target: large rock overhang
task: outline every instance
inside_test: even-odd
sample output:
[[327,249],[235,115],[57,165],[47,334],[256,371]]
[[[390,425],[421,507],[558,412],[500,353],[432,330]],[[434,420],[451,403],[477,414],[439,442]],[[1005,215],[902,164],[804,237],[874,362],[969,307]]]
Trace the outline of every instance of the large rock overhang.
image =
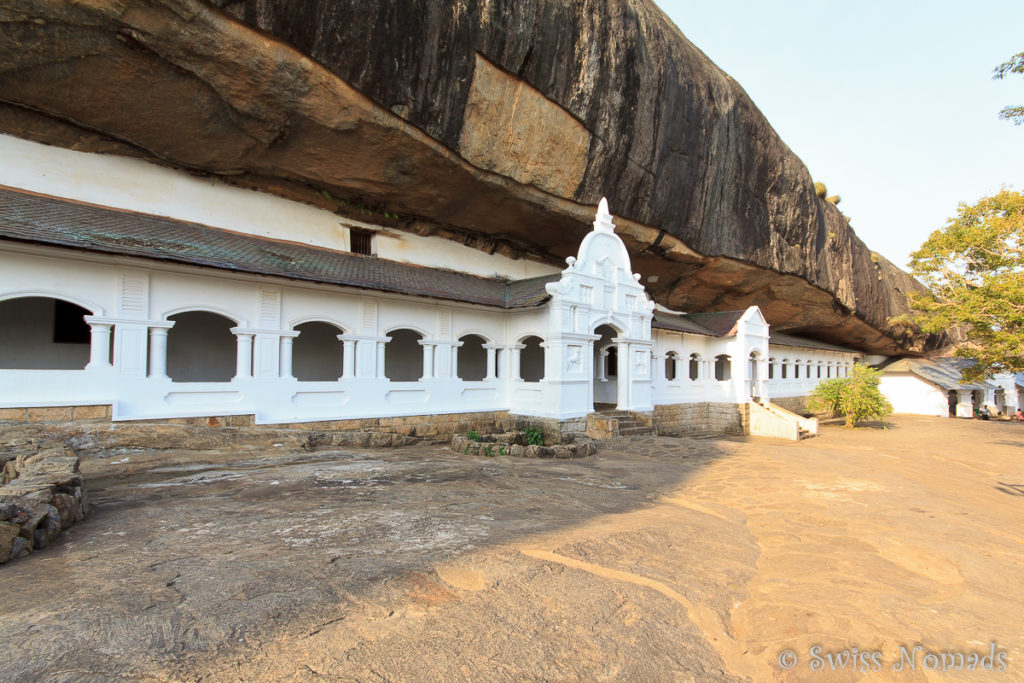
[[816,197],[810,176],[737,84],[690,44],[651,2],[615,0],[576,3],[530,0],[515,3],[361,0],[328,4],[304,0],[241,0],[218,7],[196,0],[94,0],[75,4],[51,0],[24,0],[0,15],[0,132],[76,149],[136,156],[221,178],[420,234],[434,234],[490,251],[555,263],[572,254],[590,227],[595,204],[607,193],[620,232],[654,300],[680,310],[735,309],[757,304],[774,327],[881,354],[924,351],[937,342],[887,322],[906,310],[905,293],[920,288],[909,276],[868,250],[836,208]]

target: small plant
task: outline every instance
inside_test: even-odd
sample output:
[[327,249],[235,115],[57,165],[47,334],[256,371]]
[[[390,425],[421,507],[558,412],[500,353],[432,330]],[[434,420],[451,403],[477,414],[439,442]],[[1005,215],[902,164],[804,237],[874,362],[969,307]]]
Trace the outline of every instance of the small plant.
[[470,440],[478,443],[481,439],[480,435],[474,430],[471,430],[466,433],[466,438]]
[[524,433],[528,444],[531,445],[540,446],[544,445],[543,432],[538,428],[534,426],[529,426],[525,428]]
[[503,456],[507,455],[506,449],[504,446],[500,446],[499,449],[499,456]]
[[483,455],[489,457],[494,455],[492,446],[485,446],[483,450]]

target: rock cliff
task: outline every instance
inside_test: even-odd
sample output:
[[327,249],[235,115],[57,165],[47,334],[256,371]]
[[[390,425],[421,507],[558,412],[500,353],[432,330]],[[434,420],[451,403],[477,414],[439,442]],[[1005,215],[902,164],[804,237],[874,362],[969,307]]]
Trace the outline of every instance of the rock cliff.
[[0,131],[69,148],[138,156],[308,202],[422,234],[436,234],[486,250],[558,263],[574,251],[605,194],[645,284],[659,303],[681,310],[724,309],[759,304],[775,329],[794,331],[879,353],[925,350],[932,342],[886,322],[905,309],[905,292],[919,286],[908,276],[867,249],[835,206],[817,197],[807,168],[780,139],[739,85],[714,65],[648,0],[217,0],[212,3],[196,0],[1,0],[0,5]]

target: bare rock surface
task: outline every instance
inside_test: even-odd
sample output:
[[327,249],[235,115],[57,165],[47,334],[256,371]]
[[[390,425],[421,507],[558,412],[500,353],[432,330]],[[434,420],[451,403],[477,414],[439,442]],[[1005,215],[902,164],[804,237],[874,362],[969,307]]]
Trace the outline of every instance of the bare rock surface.
[[915,337],[888,319],[905,310],[905,294],[919,285],[862,244],[836,206],[816,196],[809,171],[776,134],[740,86],[695,48],[650,0],[479,2],[344,0],[327,3],[296,0],[113,0],[83,3],[26,0],[0,8],[0,131],[71,148],[131,155],[225,179],[416,233],[440,235],[485,250],[557,263],[574,252],[602,195],[607,195],[639,272],[658,281],[645,281],[659,302],[681,310],[721,310],[759,304],[776,329],[797,331],[883,353],[924,350],[938,340]]
[[[880,651],[884,678],[913,681],[935,680],[936,672],[923,670],[923,652],[1006,653],[1009,672],[946,672],[950,680],[1017,679],[1024,653],[1016,591],[1024,580],[1024,544],[1019,523],[1024,492],[1018,424],[898,416],[887,430],[826,427],[812,440],[638,438],[618,441],[589,458],[567,461],[469,457],[438,447],[314,453],[152,452],[82,460],[93,501],[90,516],[40,553],[1,569],[0,638],[6,645],[0,678],[13,681],[142,679],[147,680],[549,680],[614,678],[632,680],[863,680],[864,671],[812,671],[810,649]],[[917,669],[892,672],[901,648],[917,645]],[[778,665],[784,649],[797,657],[791,669]]]

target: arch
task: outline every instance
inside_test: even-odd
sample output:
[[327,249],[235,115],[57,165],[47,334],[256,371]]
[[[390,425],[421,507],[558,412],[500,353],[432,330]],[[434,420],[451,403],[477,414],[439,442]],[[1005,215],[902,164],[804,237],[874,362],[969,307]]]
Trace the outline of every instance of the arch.
[[702,359],[700,353],[691,353],[689,360],[689,377],[691,381],[698,381],[701,377],[701,368],[700,368]]
[[337,320],[323,315],[311,315],[293,319],[286,324],[286,329],[293,330],[297,327],[309,323],[318,322],[333,326],[339,330],[341,334],[350,334],[351,332],[344,324]]
[[393,328],[387,334],[391,339],[385,345],[385,359],[384,374],[391,382],[415,382],[424,376],[423,348],[418,342],[426,336],[414,328]]
[[337,335],[345,333],[338,325],[321,320],[310,320],[294,325],[293,329],[299,333],[292,343],[292,374],[298,381],[337,381],[342,375],[344,347]]
[[788,370],[789,358],[783,358],[780,365],[781,375],[781,379],[788,379]]
[[727,354],[720,354],[715,357],[714,371],[716,381],[729,381],[731,378],[731,357]]
[[613,314],[608,314],[598,319],[591,322],[590,328],[593,334],[597,334],[597,328],[604,326],[611,328],[617,336],[622,336],[627,328],[628,330],[628,323],[618,318]]
[[217,307],[206,305],[191,305],[170,310],[163,313],[161,319],[168,320],[172,317],[184,313],[201,312],[213,314],[227,319],[233,321],[233,326],[244,327],[247,323],[245,319],[239,317],[232,313]]
[[665,356],[665,379],[669,381],[673,381],[677,379],[676,366],[680,355],[675,351],[668,351]]
[[83,370],[90,361],[91,341],[91,330],[84,318],[91,314],[88,309],[64,298],[56,298],[48,296],[21,296],[0,300],[0,369],[41,370]]
[[46,298],[66,301],[87,310],[91,316],[104,316],[104,309],[93,301],[54,290],[48,290],[38,289],[36,290],[22,290],[0,294],[0,302],[13,299],[26,298]]
[[534,335],[523,338],[521,342],[525,348],[520,350],[520,379],[526,382],[537,382],[544,379],[545,349],[541,345],[544,341],[541,337]]
[[385,337],[393,334],[391,333],[405,330],[414,332],[419,335],[421,339],[426,339],[430,338],[430,333],[424,329],[405,323],[401,323],[388,328],[384,332]]
[[768,380],[774,379],[774,367],[776,363],[776,358],[770,357],[768,360]]
[[[820,379],[822,378],[822,369],[824,362],[819,360],[817,364],[817,378]],[[829,363],[827,367],[827,372],[826,377],[831,377],[831,363]]]
[[457,349],[457,376],[464,381],[483,381],[487,375],[487,351],[484,347],[484,343],[489,343],[485,337],[478,334],[472,333],[463,335],[457,338],[463,345]]
[[759,350],[755,349],[748,354],[749,364],[749,368],[750,374],[749,379],[756,382],[760,379],[758,364],[761,358],[761,354]]
[[175,324],[168,330],[166,374],[175,382],[228,382],[236,373],[237,339],[230,329],[238,322],[227,316],[201,308],[175,312],[168,315],[167,320],[173,320]]
[[458,340],[468,336],[476,336],[482,338],[486,344],[496,344],[495,338],[483,332],[477,328],[468,328],[460,331],[453,337]]

